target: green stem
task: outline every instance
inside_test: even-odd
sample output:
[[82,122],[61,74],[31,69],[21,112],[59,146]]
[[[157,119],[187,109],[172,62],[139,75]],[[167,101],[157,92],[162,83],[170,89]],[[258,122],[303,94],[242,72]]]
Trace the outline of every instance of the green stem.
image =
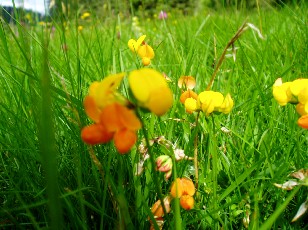
[[[198,189],[198,183],[199,179],[198,170],[198,130],[196,130],[196,133],[194,141],[194,160],[195,176],[195,187],[197,191]],[[198,111],[196,119],[196,129],[198,129],[199,115],[200,117],[200,111]]]
[[[155,171],[155,167],[156,167],[154,155],[152,154],[152,150],[150,145],[149,138],[148,134],[143,121],[138,110],[138,108],[136,108],[136,114],[140,121],[142,125],[142,131],[145,139],[148,152],[154,173],[153,179],[157,192],[159,198],[161,202],[164,214],[167,214],[166,208],[164,204],[164,199],[162,194],[161,185],[159,184],[157,172]],[[154,224],[155,229],[159,229],[157,224],[155,221]]]

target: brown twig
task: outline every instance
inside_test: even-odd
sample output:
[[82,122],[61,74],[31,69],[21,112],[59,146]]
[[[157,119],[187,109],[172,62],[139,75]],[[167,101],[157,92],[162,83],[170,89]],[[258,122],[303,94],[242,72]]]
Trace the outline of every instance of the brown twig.
[[227,44],[221,56],[220,57],[218,62],[215,68],[210,81],[206,89],[206,90],[210,90],[211,87],[214,81],[218,71],[225,57],[226,53],[228,49],[242,34],[245,30],[246,26],[246,22],[245,21],[241,27],[240,27],[236,33],[230,40]]

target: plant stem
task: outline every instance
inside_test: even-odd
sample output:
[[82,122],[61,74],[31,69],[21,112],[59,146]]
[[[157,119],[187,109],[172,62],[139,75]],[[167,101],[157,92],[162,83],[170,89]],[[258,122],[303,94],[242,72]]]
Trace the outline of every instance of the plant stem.
[[[164,200],[161,189],[161,186],[158,181],[158,176],[156,176],[157,172],[155,170],[155,165],[156,167],[154,155],[152,154],[151,145],[150,147],[149,137],[143,121],[137,107],[136,112],[136,114],[140,121],[142,125],[142,131],[145,139],[148,152],[152,166],[153,170],[154,170],[154,174],[153,178],[155,186],[157,190],[158,196],[162,206],[164,214],[167,214],[166,208],[164,202]],[[159,229],[157,224],[155,221],[154,224],[155,229]]]
[[[196,130],[196,133],[194,141],[194,159],[195,175],[195,187],[197,191],[198,189],[198,182],[199,178],[198,171],[198,130]],[[196,129],[198,129],[198,124],[200,113],[200,111],[198,111],[196,119]]]

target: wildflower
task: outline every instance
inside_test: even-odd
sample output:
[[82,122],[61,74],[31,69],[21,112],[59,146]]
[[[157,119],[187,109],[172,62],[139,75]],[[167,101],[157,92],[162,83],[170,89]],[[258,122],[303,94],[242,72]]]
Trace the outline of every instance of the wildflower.
[[224,99],[223,95],[221,93],[212,91],[204,91],[198,95],[198,101],[203,112],[207,115],[208,115],[214,111],[215,110],[217,111],[223,103]]
[[[123,154],[128,152],[132,147],[135,143],[137,139],[136,131],[141,128],[141,124],[139,120],[136,116],[133,111],[122,105],[116,102],[103,108],[98,117],[94,117],[100,119],[94,124],[83,128],[81,135],[83,141],[89,144],[94,144],[107,143],[113,139],[115,146],[119,153]],[[91,112],[88,111],[89,115],[90,113],[97,108],[89,108]]]
[[165,174],[165,178],[168,179],[169,179],[172,173],[172,167],[173,165],[171,157],[167,155],[161,155],[156,159],[156,163],[157,169],[158,171],[166,173]]
[[[159,227],[159,229],[162,229],[164,221],[163,219],[164,213],[165,215],[164,210],[161,204],[161,201],[159,200],[155,202],[151,209],[151,211],[153,214],[157,224]],[[170,212],[171,210],[170,206],[171,198],[172,197],[168,196],[163,199],[163,200],[166,212],[167,212],[166,214]],[[150,219],[151,226],[150,229],[154,229],[154,225]]]
[[273,95],[277,102],[282,106],[286,105],[286,104],[292,100],[292,94],[289,89],[291,82],[282,83],[282,79],[280,78],[278,78],[275,82],[273,88]]
[[143,36],[139,37],[137,41],[133,39],[130,39],[128,42],[128,46],[133,53],[137,53],[138,55],[142,60],[142,62],[144,66],[148,66],[151,62],[151,58],[152,60],[155,56],[154,51],[151,46],[144,42],[146,35],[141,35]]
[[105,78],[100,82],[94,82],[90,85],[89,92],[84,101],[85,113],[96,123],[83,128],[81,133],[81,137],[84,142],[91,145],[105,143],[113,140],[116,148],[121,154],[128,152],[135,143],[137,139],[136,131],[141,128],[141,123],[133,111],[126,107],[121,100],[122,99],[117,93],[117,89],[125,74],[120,74],[111,75]]
[[308,79],[297,79],[292,82],[288,82],[282,83],[282,79],[278,78],[275,82],[273,86],[273,95],[275,99],[281,106],[285,106],[288,103],[297,104],[296,106],[296,110],[301,116],[297,122],[299,126],[303,128],[308,129],[308,120],[306,115],[308,115]]
[[128,77],[129,84],[131,88],[133,94],[138,101],[140,106],[148,109],[156,115],[160,116],[166,113],[172,105],[173,101],[173,96],[171,91],[164,77],[160,73],[155,70],[147,68],[142,68],[144,69],[135,70],[130,73]]
[[162,19],[167,19],[168,16],[166,12],[164,11],[160,11],[159,15],[158,16],[159,19],[164,20]]
[[82,27],[81,25],[77,27],[78,32],[79,31],[82,31],[83,29],[83,25]]
[[[159,200],[155,202],[151,209],[152,212],[155,218],[158,218],[163,216],[164,214],[163,208],[161,204],[161,201]],[[170,208],[170,204],[171,198],[172,197],[168,196],[163,199],[163,200],[165,208],[167,213],[169,213],[171,209]]]
[[128,42],[128,46],[132,52],[137,53],[138,53],[138,51],[146,36],[147,35],[141,35],[143,36],[139,37],[137,41],[133,39],[130,39]]
[[307,114],[303,116],[301,116],[298,120],[298,125],[303,128],[306,129],[308,129],[308,114]]
[[170,192],[171,196],[175,198],[175,197],[180,198],[180,204],[185,210],[189,210],[193,208],[194,204],[194,201],[193,196],[195,193],[195,187],[193,183],[190,179],[186,178],[177,178],[172,184]]
[[82,14],[80,18],[83,20],[84,20],[90,17],[91,14],[88,12],[86,12]]
[[192,160],[195,158],[189,157],[186,155],[185,156],[184,150],[180,149],[176,149],[174,150],[175,160],[178,161],[185,159],[188,160]]
[[234,105],[233,99],[232,99],[230,94],[228,93],[225,97],[223,103],[219,106],[218,111],[223,113],[226,114],[230,113]]
[[181,76],[178,81],[178,86],[179,88],[190,89],[190,90],[193,89],[196,85],[196,81],[194,77],[190,76]]

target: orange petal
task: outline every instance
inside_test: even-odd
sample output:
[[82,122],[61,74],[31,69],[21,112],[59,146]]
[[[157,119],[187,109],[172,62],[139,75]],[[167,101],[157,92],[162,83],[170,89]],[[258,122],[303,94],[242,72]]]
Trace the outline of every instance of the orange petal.
[[183,195],[188,195],[193,196],[195,193],[195,187],[193,183],[190,179],[184,177],[184,178],[181,179],[183,188]]
[[194,206],[194,198],[191,196],[187,195],[183,195],[180,199],[180,204],[185,210],[189,210],[193,208]]
[[172,184],[170,192],[171,196],[175,198],[176,197],[180,198],[183,194],[183,191],[182,182],[180,178],[177,178]]
[[137,140],[137,136],[135,132],[127,129],[121,129],[116,132],[114,136],[114,142],[115,146],[119,153],[124,154],[128,152],[133,146],[136,142]]
[[119,105],[118,109],[119,113],[119,116],[122,123],[124,127],[130,130],[135,131],[141,128],[141,123],[139,119],[137,117],[133,110],[131,110],[124,106],[120,105]]
[[82,129],[81,133],[81,137],[84,142],[88,144],[94,145],[95,144],[105,143],[109,142],[112,138],[113,137],[113,133],[107,132],[103,125],[97,124],[92,124],[94,125],[87,126]]
[[308,129],[308,113],[307,115],[301,116],[298,120],[298,125],[303,128],[306,129]]
[[183,105],[184,104],[186,99],[191,98],[195,99],[196,100],[198,99],[198,95],[194,92],[192,90],[188,90],[184,92],[183,92],[180,97],[180,101]]
[[[156,219],[161,218],[164,214],[163,208],[161,204],[161,201],[159,200],[155,202],[151,209],[152,212],[155,218]],[[171,209],[170,208],[170,197],[168,196],[166,197],[165,197],[163,201],[166,209],[166,212],[169,213]]]
[[196,83],[196,81],[194,77],[190,76],[181,76],[178,81],[178,87],[181,88],[193,89],[195,87]]
[[100,111],[97,106],[94,99],[90,96],[86,96],[84,100],[84,105],[86,114],[94,121],[97,123],[99,122],[99,119]]
[[106,128],[108,132],[115,132],[123,127],[122,123],[121,122],[119,114],[120,114],[119,104],[117,103],[112,103],[114,104],[107,105],[102,111],[100,115],[100,121]]

